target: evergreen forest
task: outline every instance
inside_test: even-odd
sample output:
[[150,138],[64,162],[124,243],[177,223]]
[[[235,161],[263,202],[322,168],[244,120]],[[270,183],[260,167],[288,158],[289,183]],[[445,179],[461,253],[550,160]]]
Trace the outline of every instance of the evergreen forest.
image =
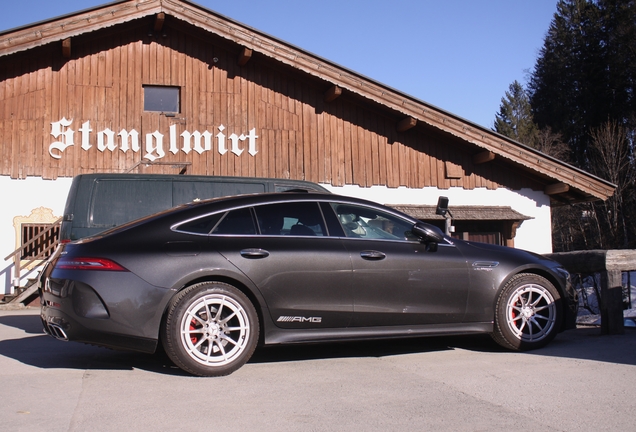
[[615,194],[605,202],[579,203],[571,205],[553,206],[553,247],[555,252],[576,250],[636,248],[636,166],[635,149],[636,125],[636,0],[560,0],[533,68],[529,73],[525,87],[517,81],[512,83],[502,99],[499,111],[495,116],[494,127],[495,131],[587,171],[616,185]]

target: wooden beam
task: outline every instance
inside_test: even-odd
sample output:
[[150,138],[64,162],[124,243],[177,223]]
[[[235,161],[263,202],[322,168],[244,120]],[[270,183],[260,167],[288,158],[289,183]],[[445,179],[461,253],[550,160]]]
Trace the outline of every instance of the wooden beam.
[[462,167],[461,166],[449,161],[445,161],[445,165],[446,177],[448,179],[461,179],[464,175],[464,171]]
[[397,131],[400,132],[404,132],[416,126],[417,125],[417,121],[415,118],[411,117],[406,117],[397,124]]
[[342,88],[339,87],[335,85],[325,92],[324,97],[324,101],[326,102],[330,102],[334,100],[339,97],[342,93]]
[[524,221],[504,221],[503,226],[503,234],[505,239],[508,240],[513,240],[516,236],[517,230],[523,222]]
[[154,29],[155,32],[160,32],[162,29],[164,24],[165,18],[165,12],[161,12],[156,14],[155,18]]
[[515,239],[517,232],[517,230],[524,221],[504,221],[503,226],[503,231],[502,233],[504,238],[505,246],[513,248],[515,247]]
[[489,162],[495,159],[495,153],[490,151],[484,151],[473,156],[473,163],[478,165],[484,163]]
[[71,38],[67,38],[63,40],[62,41],[62,56],[67,59],[71,57]]
[[570,188],[568,184],[562,183],[557,183],[546,186],[544,189],[544,193],[548,195],[555,195],[563,193],[568,192]]
[[238,66],[242,66],[246,65],[251,58],[252,54],[252,50],[245,47],[244,47],[239,55],[238,60]]

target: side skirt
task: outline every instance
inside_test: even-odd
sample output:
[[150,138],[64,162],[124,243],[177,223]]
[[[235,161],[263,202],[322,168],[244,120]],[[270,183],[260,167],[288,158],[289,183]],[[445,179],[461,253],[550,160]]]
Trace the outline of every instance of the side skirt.
[[420,337],[427,336],[445,336],[493,333],[493,322],[484,322],[482,323],[438,324],[415,326],[385,327],[373,327],[326,329],[289,329],[271,328],[266,333],[264,339],[265,345],[319,342],[325,342],[398,338]]

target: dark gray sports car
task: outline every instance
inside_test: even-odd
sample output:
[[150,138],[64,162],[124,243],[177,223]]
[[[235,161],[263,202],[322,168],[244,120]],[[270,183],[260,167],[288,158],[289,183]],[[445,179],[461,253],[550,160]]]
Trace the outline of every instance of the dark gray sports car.
[[575,311],[568,273],[558,264],[543,257],[516,249],[450,239],[439,229],[372,202],[329,194],[292,192],[228,197],[188,204],[122,225],[96,236],[61,245],[46,267],[41,280],[41,316],[46,332],[57,338],[152,353],[160,344],[175,364],[194,375],[223,376],[236,370],[250,358],[257,344],[273,344],[436,335],[487,333],[507,349],[524,350],[542,347],[558,332],[574,324]]

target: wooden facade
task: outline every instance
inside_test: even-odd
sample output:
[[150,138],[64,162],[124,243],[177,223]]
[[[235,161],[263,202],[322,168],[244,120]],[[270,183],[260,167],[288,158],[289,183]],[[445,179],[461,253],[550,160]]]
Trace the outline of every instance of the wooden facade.
[[[378,84],[187,2],[176,0],[120,1],[75,15],[0,35],[0,175],[18,179],[33,176],[51,179],[93,172],[140,172],[275,177],[307,180],[339,186],[346,185],[447,189],[452,187],[546,191],[556,200],[568,202],[605,198],[613,192],[612,185],[569,166]],[[178,113],[144,112],[144,89],[147,85],[174,86],[180,89],[180,108]],[[197,151],[181,135],[207,132],[211,148]],[[146,150],[147,138],[152,133],[164,137],[162,155]],[[74,130],[74,143],[61,151],[50,146],[69,130]],[[140,149],[135,152],[119,131],[138,133]],[[227,151],[233,133],[239,152]],[[254,154],[248,154],[248,140],[254,145]],[[218,133],[222,133],[225,147],[219,143]],[[73,123],[60,128],[61,120]]]

